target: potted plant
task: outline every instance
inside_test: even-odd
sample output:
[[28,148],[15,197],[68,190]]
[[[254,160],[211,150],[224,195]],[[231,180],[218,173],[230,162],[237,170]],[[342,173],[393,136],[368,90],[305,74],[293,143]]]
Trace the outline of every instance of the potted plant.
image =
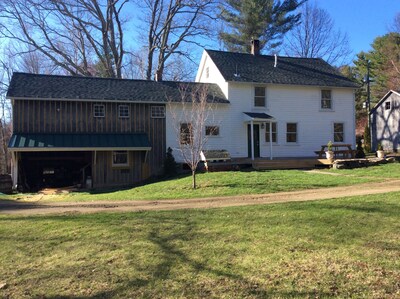
[[325,152],[326,156],[327,159],[329,160],[333,160],[334,158],[334,152],[332,150],[332,141],[329,141],[327,145],[327,151]]
[[385,156],[385,154],[382,146],[381,143],[378,143],[377,147],[377,151],[376,153],[378,158],[384,158]]

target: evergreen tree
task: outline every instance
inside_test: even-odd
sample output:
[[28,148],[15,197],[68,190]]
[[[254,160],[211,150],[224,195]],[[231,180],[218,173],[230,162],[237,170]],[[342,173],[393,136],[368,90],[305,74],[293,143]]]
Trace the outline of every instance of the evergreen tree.
[[226,0],[221,9],[221,18],[227,26],[228,30],[220,33],[220,37],[226,47],[229,51],[243,52],[247,53],[250,52],[250,40],[255,39],[260,40],[260,50],[264,48],[273,49],[281,45],[284,34],[290,30],[299,23],[300,17],[300,13],[293,13],[306,0]]
[[164,161],[164,175],[167,177],[172,177],[178,174],[178,166],[172,153],[173,150],[169,147],[168,147],[166,155]]
[[[354,62],[354,75],[359,82],[362,83],[365,75],[367,74],[367,61],[370,60],[371,93],[371,108],[391,89],[398,90],[400,83],[400,75],[398,71],[400,68],[400,33],[390,33],[383,36],[377,37],[372,44],[372,49],[368,52],[361,52],[357,54],[357,58]],[[365,101],[367,97],[365,90],[360,96],[359,101],[361,103]]]

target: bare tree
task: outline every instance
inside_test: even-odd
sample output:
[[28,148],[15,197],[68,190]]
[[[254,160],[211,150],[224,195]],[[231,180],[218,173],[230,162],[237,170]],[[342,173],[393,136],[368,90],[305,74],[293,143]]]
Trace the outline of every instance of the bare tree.
[[208,137],[205,131],[207,122],[211,122],[214,115],[215,105],[210,98],[207,86],[205,85],[182,84],[179,86],[180,102],[177,103],[173,98],[169,99],[169,109],[173,122],[173,126],[176,132],[176,137],[179,148],[178,149],[184,162],[190,167],[192,175],[192,188],[197,189],[196,178],[196,171],[201,158],[200,154],[204,150],[208,140]]
[[0,60],[0,124],[0,174],[4,174],[9,173],[10,167],[10,154],[8,150],[8,143],[11,137],[12,129],[11,117],[12,113],[11,108],[11,104],[6,98],[6,94],[12,74],[12,69],[8,63],[10,63],[10,59],[6,61]]
[[21,53],[36,51],[41,53],[55,65],[64,69],[67,74],[87,76],[96,75],[120,78],[124,55],[123,30],[123,22],[120,17],[124,4],[129,0],[1,0],[0,5],[0,37],[8,39],[26,47]]
[[182,48],[183,44],[190,44],[199,45],[199,38],[207,36],[210,32],[210,21],[214,19],[213,12],[215,9],[216,0],[144,0],[137,2],[138,7],[143,11],[144,17],[143,21],[147,32],[147,39],[145,43],[145,47],[147,52],[147,58],[146,79],[150,81],[155,73],[158,80],[162,81],[165,66],[170,57],[174,55],[182,55],[189,59],[191,55],[189,51]]
[[311,58],[322,58],[330,64],[342,64],[348,59],[351,52],[347,34],[343,34],[340,30],[335,30],[334,22],[327,11],[318,7],[317,5],[308,2],[302,6],[301,15],[301,23],[296,27],[286,36],[285,41],[286,47],[284,47],[287,55]]
[[389,31],[394,32],[400,33],[400,11],[395,17],[393,22],[391,26],[389,27]]

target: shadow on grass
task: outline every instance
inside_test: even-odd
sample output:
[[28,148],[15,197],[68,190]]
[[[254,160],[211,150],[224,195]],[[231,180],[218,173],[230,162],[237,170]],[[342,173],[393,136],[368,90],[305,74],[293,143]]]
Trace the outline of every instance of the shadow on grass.
[[128,186],[121,187],[103,188],[94,189],[86,190],[79,190],[73,192],[75,193],[88,193],[93,195],[110,193],[110,194],[115,192],[126,191],[134,188],[152,184],[157,183],[170,181],[174,180],[181,179],[191,176],[190,172],[189,174],[181,174],[176,176],[170,177],[153,177],[143,181],[139,183]]

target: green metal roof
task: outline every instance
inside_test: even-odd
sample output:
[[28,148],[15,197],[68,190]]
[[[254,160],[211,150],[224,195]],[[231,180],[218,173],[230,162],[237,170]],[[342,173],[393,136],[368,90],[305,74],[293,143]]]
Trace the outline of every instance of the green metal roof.
[[117,133],[95,134],[47,134],[33,133],[29,134],[21,133],[15,133],[12,137],[9,143],[9,149],[16,151],[74,151],[97,150],[117,150],[121,149],[128,150],[150,150],[151,146],[147,134],[141,133],[130,134],[128,133],[121,134]]

